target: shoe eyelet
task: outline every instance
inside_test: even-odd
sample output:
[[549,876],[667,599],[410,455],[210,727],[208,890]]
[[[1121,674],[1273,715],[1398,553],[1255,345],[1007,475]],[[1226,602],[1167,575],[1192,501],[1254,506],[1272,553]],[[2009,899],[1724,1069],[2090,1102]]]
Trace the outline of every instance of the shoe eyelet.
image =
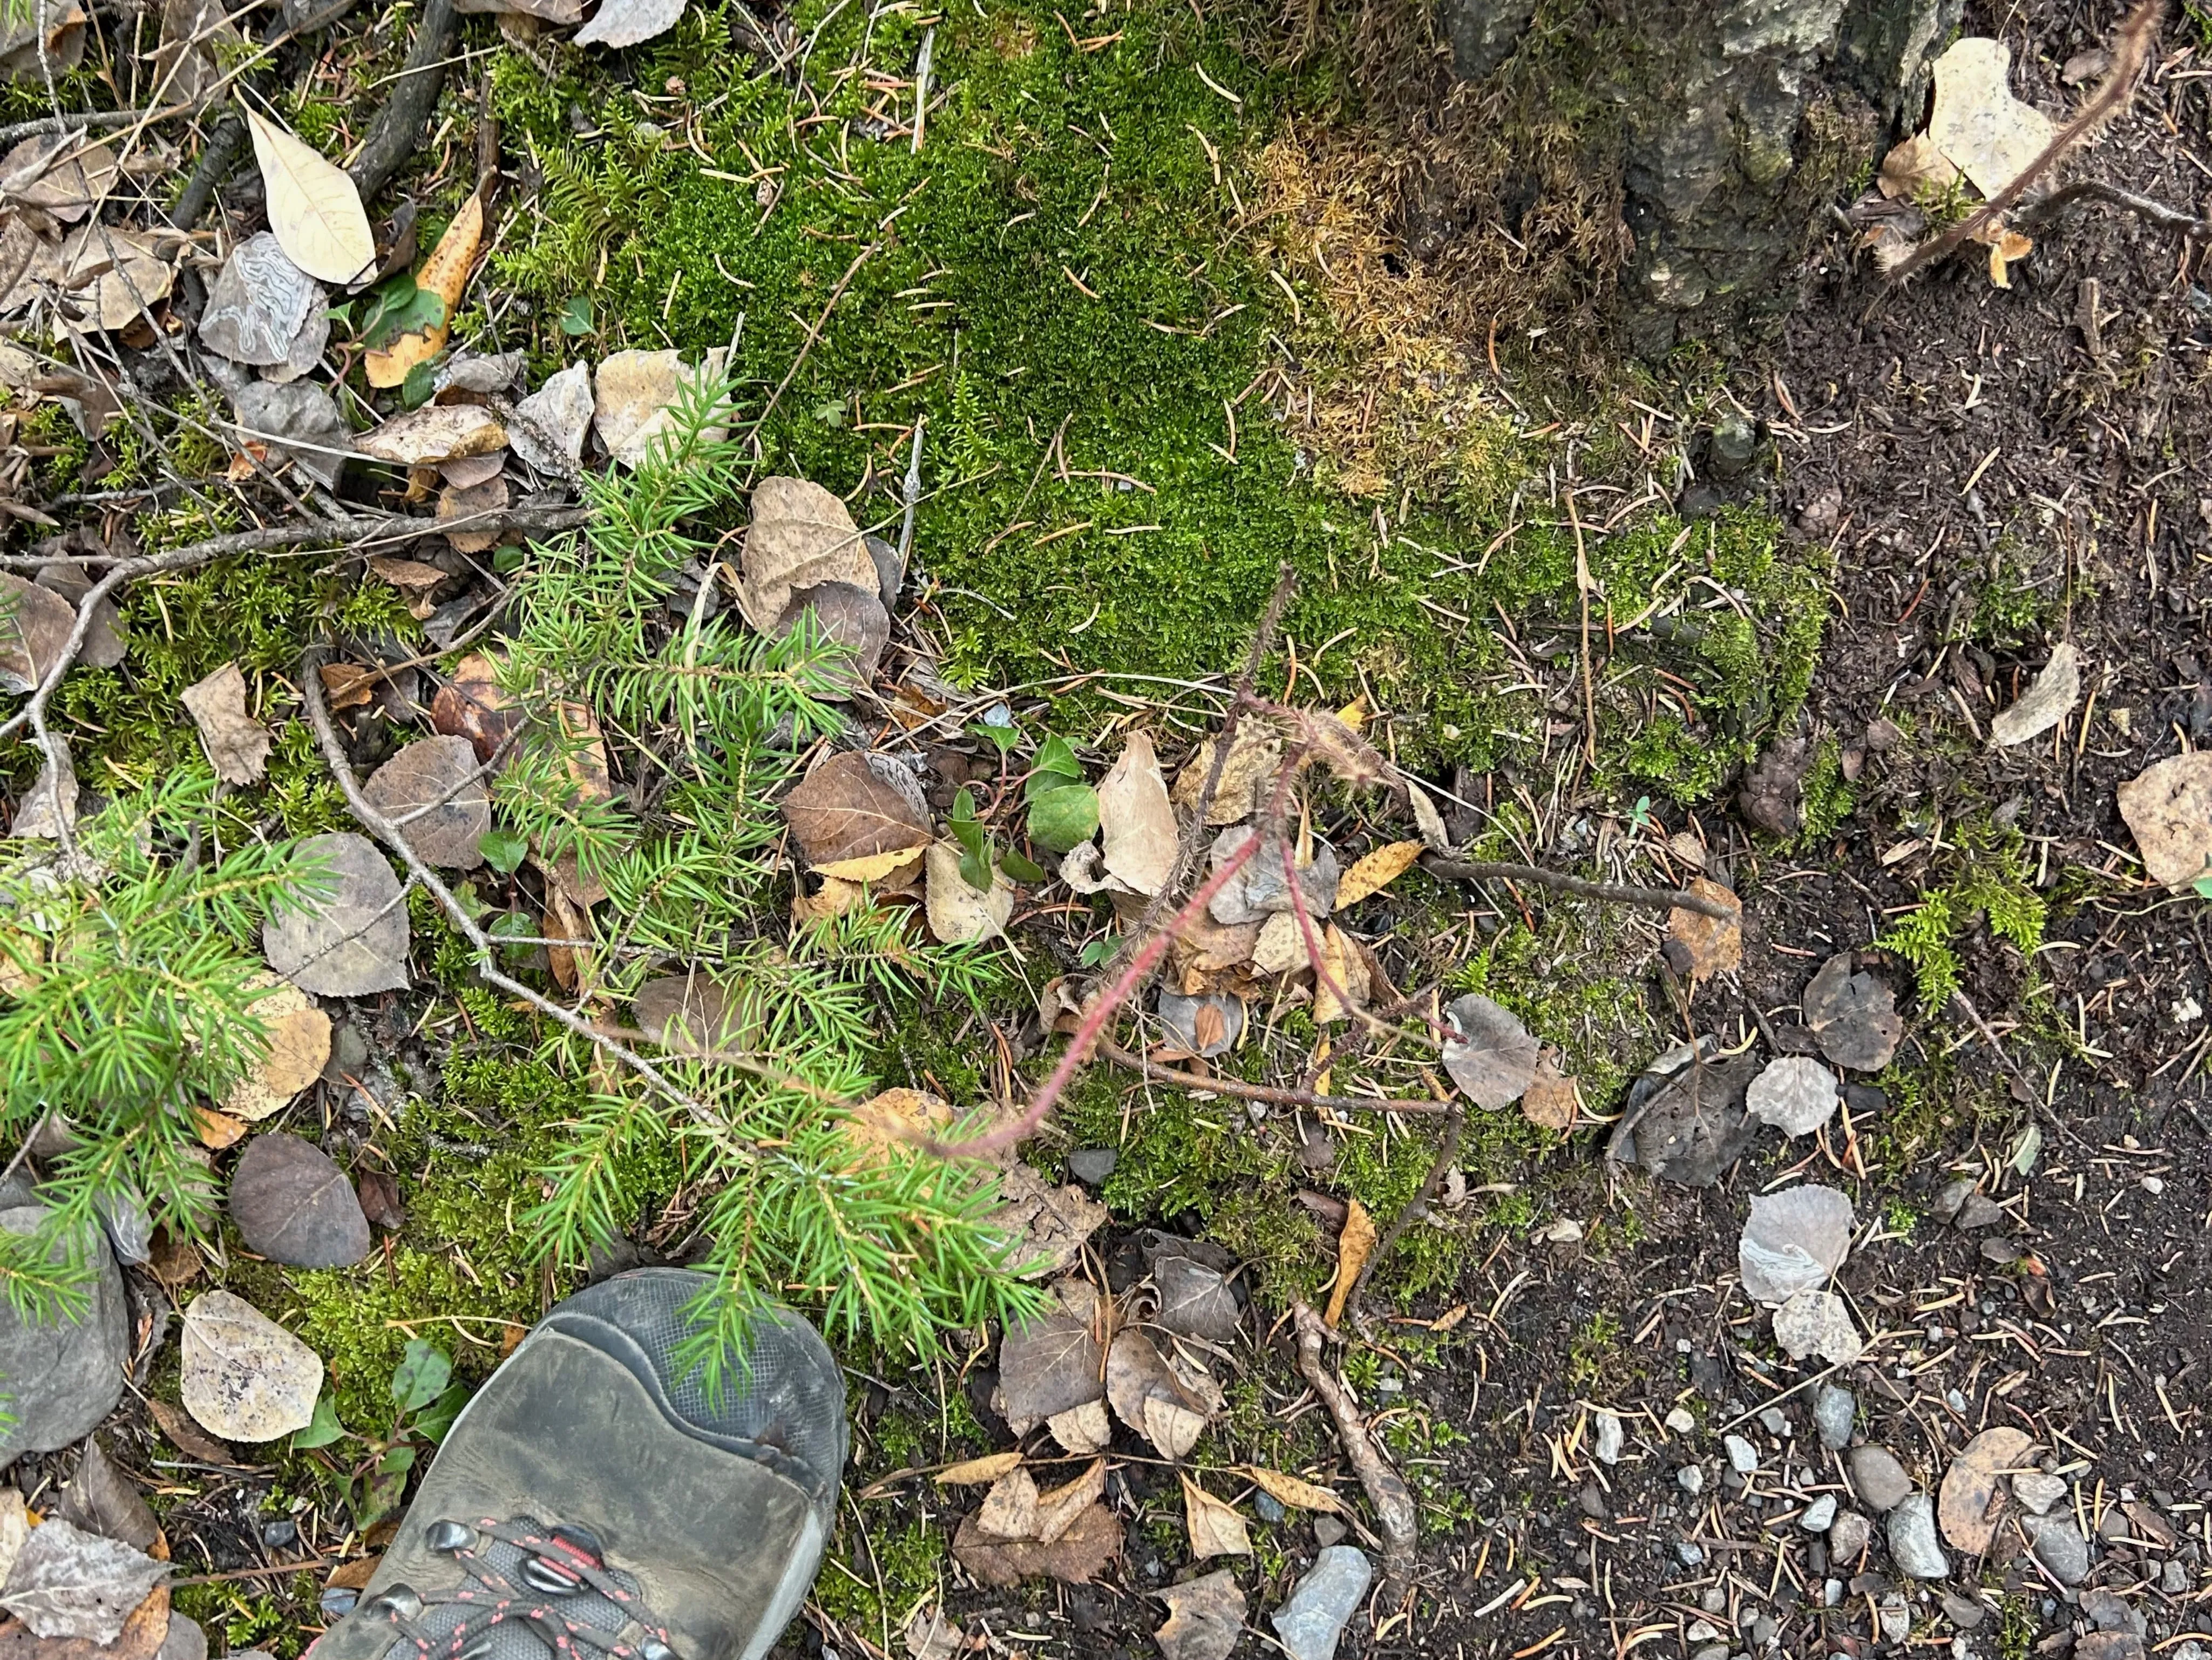
[[524,1559],[518,1568],[519,1577],[531,1588],[550,1595],[562,1596],[574,1594],[584,1587],[581,1577],[574,1570],[552,1559],[544,1556],[530,1556]]
[[426,1529],[424,1536],[427,1548],[433,1551],[449,1554],[458,1552],[472,1544],[477,1537],[476,1529],[465,1523],[450,1519],[442,1519],[433,1523]]
[[676,1651],[667,1645],[656,1639],[648,1638],[639,1648],[639,1660],[678,1660]]
[[595,1565],[604,1565],[604,1549],[596,1535],[586,1529],[561,1523],[550,1529],[551,1535],[586,1556]]
[[423,1606],[421,1597],[412,1587],[404,1583],[395,1583],[363,1606],[361,1611],[374,1617],[380,1615],[395,1620],[413,1620],[422,1613]]

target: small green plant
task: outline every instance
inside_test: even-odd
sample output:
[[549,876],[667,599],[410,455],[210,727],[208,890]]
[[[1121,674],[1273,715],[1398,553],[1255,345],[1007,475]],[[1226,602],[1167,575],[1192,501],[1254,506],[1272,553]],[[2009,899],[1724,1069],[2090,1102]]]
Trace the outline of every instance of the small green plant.
[[1082,769],[1066,739],[1052,734],[1041,745],[1030,773],[1024,783],[1024,797],[1028,806],[1027,829],[1030,841],[1050,853],[1065,854],[1095,834],[1099,825],[1098,800],[1094,789],[1085,781]]
[[357,1443],[362,1451],[347,1473],[348,1493],[356,1528],[366,1530],[399,1511],[409,1477],[422,1450],[440,1444],[469,1398],[465,1386],[452,1381],[452,1360],[442,1350],[423,1340],[410,1338],[389,1383],[392,1416],[381,1435],[359,1435],[345,1430],[327,1393],[318,1400],[311,1423],[291,1438],[295,1451],[327,1448],[344,1440]]
[[1947,887],[1923,893],[1921,903],[1875,939],[1877,947],[1893,952],[1913,968],[1922,1006],[1931,1011],[1945,1006],[1961,985],[1961,967],[1954,942],[1983,915],[1991,932],[2031,958],[2041,944],[2047,915],[2046,903],[2028,885],[2027,869],[2016,837],[2002,840],[1961,831],[1960,852],[1966,866],[1962,876]]

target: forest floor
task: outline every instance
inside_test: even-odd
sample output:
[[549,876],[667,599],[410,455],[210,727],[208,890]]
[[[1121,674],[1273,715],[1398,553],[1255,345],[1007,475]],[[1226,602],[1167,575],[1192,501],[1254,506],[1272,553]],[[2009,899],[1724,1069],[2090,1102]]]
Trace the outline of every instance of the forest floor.
[[[778,1654],[950,1660],[962,1651],[1201,1660],[1157,1637],[1159,1592],[1226,1566],[1243,1593],[1237,1655],[1275,1653],[1281,1605],[1323,1547],[1382,1525],[1300,1372],[1290,1310],[1327,1297],[1348,1216],[1415,1208],[1330,1359],[1413,1491],[1419,1540],[1409,1582],[1354,1616],[1336,1652],[1598,1658],[1942,1651],[2018,1660],[2212,1651],[2212,942],[2203,899],[2148,876],[2116,802],[2151,764],[2212,741],[2212,276],[2203,244],[2095,202],[2039,230],[1996,289],[1978,258],[1889,291],[1842,228],[1807,250],[1802,303],[1745,360],[1613,358],[1608,199],[1561,132],[1570,99],[1511,78],[1427,132],[1382,110],[1356,23],[1293,57],[1274,18],[1137,1],[697,6],[671,33],[623,52],[514,14],[464,18],[419,149],[367,209],[418,202],[421,249],[477,188],[481,144],[499,189],[451,338],[523,355],[520,388],[619,350],[726,350],[748,474],[804,477],[914,537],[874,688],[853,704],[854,739],[911,762],[936,815],[1050,735],[1085,779],[1144,732],[1170,780],[1235,703],[1235,676],[1286,563],[1299,579],[1257,684],[1290,708],[1353,710],[1363,738],[1442,805],[1458,854],[1674,890],[1703,872],[1741,902],[1741,963],[1679,978],[1668,915],[1525,883],[1462,882],[1431,858],[1344,915],[1347,938],[1389,985],[1504,1005],[1578,1085],[1562,1119],[1479,1110],[1439,1161],[1435,1118],[1299,1105],[1351,1026],[1317,1026],[1303,971],[1206,982],[1241,1000],[1243,1043],[1215,1061],[1272,1105],[1092,1062],[1022,1156],[1105,1207],[1070,1268],[1142,1313],[1164,1239],[1237,1266],[1236,1333],[1211,1351],[1221,1397],[1186,1461],[1115,1426],[1115,1560],[994,1588],[952,1541],[985,1491],[933,1478],[1018,1444],[1053,1481],[1082,1469],[1031,1426],[1017,1436],[1000,1387],[995,1325],[920,1359],[886,1334],[842,1334],[856,1451],[824,1572]],[[518,1219],[550,1184],[586,1094],[574,1050],[475,976],[463,935],[413,894],[414,955],[404,988],[331,997],[332,1057],[281,1129],[392,1201],[365,1259],[289,1269],[249,1249],[230,1218],[133,1269],[131,1389],[99,1432],[152,1507],[184,1581],[172,1602],[229,1651],[292,1660],[392,1535],[405,1469],[328,1446],[187,1439],[179,1404],[182,1311],[224,1286],[306,1340],[340,1421],[368,1444],[412,1340],[486,1376],[526,1325],[567,1289],[623,1265],[698,1258],[715,1196],[672,1148],[636,1154],[616,1210],[626,1237],[549,1256]],[[274,744],[264,775],[225,797],[250,836],[356,828],[307,721],[301,652],[323,642],[386,684],[340,709],[337,740],[365,772],[428,730],[462,635],[495,645],[540,564],[525,519],[473,552],[410,532],[409,572],[325,536],[134,581],[118,662],[79,664],[52,702],[92,799],[142,786],[199,754],[179,696],[229,662]],[[197,344],[206,284],[269,212],[251,167],[220,180],[189,271],[151,326],[82,332],[67,371],[4,369],[15,386],[11,553],[147,554],[319,511],[424,506],[404,469],[356,466],[319,496],[230,426]],[[848,977],[852,1079],[1011,1109],[1041,1085],[1061,1046],[1037,994],[1084,976],[1131,927],[1109,896],[1028,885],[972,996]],[[1812,1138],[1752,1141],[1707,1185],[1659,1180],[1607,1154],[1656,1057],[1686,1039],[1771,1060],[1817,1050],[1805,1003],[1814,972],[1839,952],[1893,994],[1904,1035]],[[1846,1554],[1808,1510],[1874,1514],[1863,1448],[1945,1493],[1975,1435],[2022,1431],[2028,1465],[2061,1478],[2079,1563],[2020,1496],[1942,1577],[1911,1577],[1884,1535]],[[1790,1359],[1746,1290],[1737,1243],[1754,1197],[1800,1179],[1838,1189],[1855,1219],[1837,1276],[1864,1349],[1852,1364]],[[2128,114],[2069,167],[2177,205],[2205,199],[2212,33],[2173,23]],[[418,7],[358,17],[280,60],[265,106],[318,151],[337,156],[398,70]],[[562,938],[618,959],[624,921],[530,864],[470,879],[525,942],[500,959],[554,1002],[595,1006]],[[2063,110],[2060,75],[2109,21],[2057,3],[1968,17],[2010,44],[2021,97]],[[53,90],[66,107],[136,107],[163,24],[100,7],[84,66]],[[1320,781],[1302,799],[1348,866],[1362,853],[1427,839],[1407,798]],[[807,897],[771,799],[744,850],[754,935],[777,942]],[[602,710],[613,792],[644,823],[695,806],[675,765]],[[364,300],[310,373],[365,431],[428,388],[372,391]],[[1425,1098],[1436,1046],[1418,1034],[1336,1066],[1335,1098]],[[1990,728],[2069,646],[2081,665],[2068,717],[2032,742],[1999,748]],[[1200,1560],[1186,1476],[1233,1503],[1249,1554]],[[210,114],[155,124],[168,202],[216,124]],[[68,1484],[80,1453],[17,1460],[12,1478],[36,1509]],[[73,423],[86,374],[131,376],[116,425]],[[1285,1508],[1246,1472],[1333,1487],[1348,1514]],[[22,734],[4,757],[20,815],[45,756]],[[1440,230],[1424,179],[1449,177],[1474,206]],[[742,494],[712,506],[708,546],[744,519]],[[37,119],[49,89],[19,83],[8,112]],[[549,472],[517,513],[574,500]]]

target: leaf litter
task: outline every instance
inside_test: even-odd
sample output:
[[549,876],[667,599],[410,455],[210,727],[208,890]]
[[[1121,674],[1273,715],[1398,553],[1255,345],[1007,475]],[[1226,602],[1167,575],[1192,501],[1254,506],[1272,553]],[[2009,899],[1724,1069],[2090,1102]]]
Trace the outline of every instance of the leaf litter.
[[223,1440],[255,1444],[274,1440],[308,1426],[323,1383],[323,1363],[312,1349],[235,1294],[219,1290],[203,1292],[185,1310],[181,1337],[183,1406],[203,1427]]
[[101,1645],[113,1645],[123,1633],[126,1620],[171,1572],[169,1565],[123,1542],[78,1527],[56,1515],[30,1530],[0,1594],[0,1607],[19,1618],[39,1638],[81,1639]]

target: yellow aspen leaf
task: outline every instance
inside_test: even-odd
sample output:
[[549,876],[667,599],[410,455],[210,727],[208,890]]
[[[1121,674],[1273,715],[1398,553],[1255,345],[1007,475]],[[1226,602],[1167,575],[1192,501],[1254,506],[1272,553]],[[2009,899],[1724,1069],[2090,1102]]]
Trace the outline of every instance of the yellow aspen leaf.
[[939,1472],[935,1479],[943,1486],[992,1485],[1022,1464],[1024,1456],[1018,1450],[1008,1450],[957,1462]]
[[817,875],[849,883],[882,883],[900,886],[911,879],[921,865],[926,849],[920,848],[899,848],[820,864],[814,867]]
[[1370,1214],[1357,1198],[1347,1199],[1347,1216],[1340,1237],[1338,1271],[1324,1315],[1324,1323],[1333,1330],[1338,1323],[1351,1291],[1380,1237]]
[[374,240],[356,185],[343,171],[289,131],[249,109],[246,116],[264,185],[266,209],[271,228],[286,256],[307,275],[332,284],[349,284],[363,274],[375,258]]
[[1342,1500],[1329,1489],[1265,1467],[1244,1467],[1243,1472],[1258,1487],[1285,1506],[1313,1511],[1340,1513],[1346,1509]]
[[386,349],[369,351],[364,360],[370,386],[386,389],[403,386],[410,371],[442,350],[449,337],[451,319],[458,309],[483,236],[483,216],[481,194],[471,194],[415,275],[417,289],[437,295],[443,304],[444,315],[435,327],[404,333]]
[[1219,1555],[1250,1556],[1254,1554],[1244,1520],[1233,1506],[1209,1493],[1186,1475],[1182,1478],[1186,1503],[1186,1521],[1192,1555],[1195,1560]]
[[1416,861],[1425,847],[1419,839],[1390,843],[1376,848],[1355,861],[1344,874],[1340,885],[1335,906],[1340,910],[1387,887]]

